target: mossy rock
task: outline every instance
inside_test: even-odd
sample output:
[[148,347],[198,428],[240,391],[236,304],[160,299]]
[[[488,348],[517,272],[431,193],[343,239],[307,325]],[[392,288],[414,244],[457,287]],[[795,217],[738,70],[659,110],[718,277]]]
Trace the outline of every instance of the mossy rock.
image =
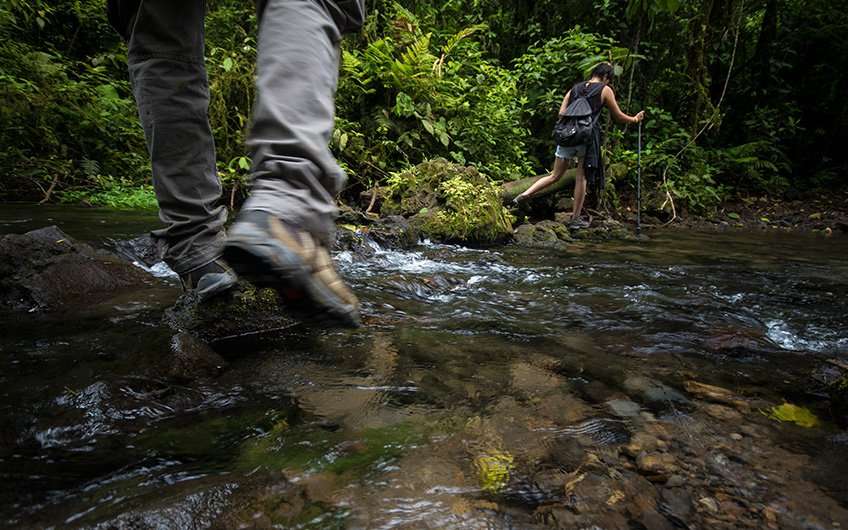
[[190,292],[181,296],[174,305],[165,312],[164,322],[177,331],[188,333],[205,341],[213,342],[240,336],[245,336],[268,332],[279,332],[289,327],[294,326],[297,322],[285,313],[276,292],[271,289],[259,289],[246,282],[240,282],[237,287],[225,294],[201,303],[196,293]]
[[572,241],[572,236],[567,226],[562,223],[550,220],[543,220],[536,224],[536,228],[552,231],[561,241],[565,241],[567,242]]
[[503,207],[500,195],[500,187],[474,168],[454,164],[444,159],[434,159],[420,164],[406,171],[393,175],[389,181],[388,194],[381,209],[382,215],[401,215],[412,218],[412,223],[426,237],[440,241],[478,243],[490,243],[508,238],[512,231],[513,216]]
[[560,239],[555,231],[548,226],[539,223],[535,225],[531,224],[525,224],[518,227],[515,231],[513,235],[514,240],[517,245],[530,248],[553,249],[565,250],[568,247],[566,241]]

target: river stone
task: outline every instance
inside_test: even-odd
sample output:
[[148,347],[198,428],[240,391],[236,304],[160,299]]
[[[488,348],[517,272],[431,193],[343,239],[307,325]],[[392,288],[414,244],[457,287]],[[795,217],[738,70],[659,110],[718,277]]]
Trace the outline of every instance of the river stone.
[[126,262],[108,251],[95,249],[70,237],[54,225],[21,235],[13,234],[0,237],[0,309],[17,311],[56,310],[89,305],[106,299],[128,289],[139,288],[155,280],[140,269]]
[[567,227],[563,223],[550,220],[544,220],[539,222],[535,225],[537,229],[548,230],[552,231],[559,240],[569,242],[573,240]]
[[630,456],[636,458],[643,452],[652,452],[657,450],[659,441],[655,436],[644,432],[638,432],[633,435],[629,443],[623,447],[623,451]]
[[724,421],[739,421],[742,419],[742,415],[735,410],[723,405],[715,404],[705,404],[702,408],[707,414],[716,419]]
[[689,380],[685,382],[684,387],[687,392],[699,398],[706,400],[733,406],[743,412],[748,412],[751,406],[746,402],[738,397],[729,390],[719,387]]
[[172,357],[168,372],[169,379],[188,382],[195,381],[199,378],[211,378],[219,375],[228,364],[225,359],[203,342],[188,333],[178,333],[171,338],[171,349]]
[[[674,521],[681,527],[686,527],[691,518],[693,510],[693,504],[690,494],[683,488],[677,487],[673,488],[665,487],[661,493],[661,509]],[[672,478],[679,476],[675,474]]]
[[649,402],[658,402],[663,403],[672,402],[680,404],[689,402],[689,400],[678,391],[660,382],[641,376],[630,376],[624,382],[624,388],[632,393],[637,393],[644,399]]
[[513,236],[514,240],[517,245],[530,248],[547,249],[565,250],[567,246],[566,242],[560,239],[552,229],[541,226],[529,224],[524,224],[515,229]]
[[648,476],[662,478],[667,477],[677,471],[676,459],[673,455],[666,453],[643,453],[637,458],[637,466],[640,471]]
[[638,404],[630,400],[618,399],[614,399],[606,402],[606,404],[615,415],[622,417],[635,417],[639,416],[641,408]]
[[227,293],[201,303],[196,293],[188,292],[182,295],[172,307],[165,311],[163,321],[175,331],[188,333],[204,341],[215,342],[226,340],[236,340],[261,334],[284,333],[287,329],[297,326],[298,322],[284,312],[276,292],[271,289],[258,289],[246,282],[239,282],[238,286]]

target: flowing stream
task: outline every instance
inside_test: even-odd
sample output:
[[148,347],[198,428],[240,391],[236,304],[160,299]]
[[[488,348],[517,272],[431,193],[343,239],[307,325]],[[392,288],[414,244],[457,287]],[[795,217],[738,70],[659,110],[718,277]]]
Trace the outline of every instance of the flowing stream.
[[[832,419],[828,402],[812,375],[831,358],[848,363],[848,239],[777,233],[698,233],[671,231],[652,234],[650,241],[577,244],[566,253],[505,247],[483,250],[426,243],[404,252],[378,248],[367,259],[350,250],[335,255],[341,270],[362,300],[364,327],[357,330],[319,330],[297,327],[279,334],[223,343],[214,347],[227,361],[218,375],[176,382],[154,375],[174,355],[175,333],[161,323],[162,312],[179,296],[178,281],[160,266],[156,285],[66,315],[0,315],[0,527],[185,528],[538,528],[590,522],[601,528],[652,528],[651,513],[694,529],[711,517],[725,526],[848,528],[848,435]],[[0,233],[22,232],[54,223],[72,236],[102,246],[138,235],[158,225],[154,215],[79,209],[2,206]],[[728,389],[751,404],[751,409],[712,408],[683,388],[690,379]],[[648,432],[672,464],[656,472],[623,449]],[[773,420],[764,411],[785,401],[809,408],[821,421],[812,429]],[[650,495],[653,508],[636,510],[641,495]],[[685,502],[676,507],[674,493],[685,492]]]

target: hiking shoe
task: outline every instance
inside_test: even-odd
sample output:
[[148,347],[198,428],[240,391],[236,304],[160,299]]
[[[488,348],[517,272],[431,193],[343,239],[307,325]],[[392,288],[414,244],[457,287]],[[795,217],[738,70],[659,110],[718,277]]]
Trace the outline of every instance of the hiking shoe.
[[237,276],[224,261],[220,259],[216,259],[202,266],[180,275],[180,280],[185,291],[193,291],[197,293],[202,302],[229,290],[237,283]]
[[320,321],[352,327],[359,326],[359,302],[336,272],[327,249],[308,232],[287,224],[266,211],[246,211],[241,214],[228,232],[229,236],[224,249],[224,257],[240,275],[258,287],[271,287],[277,291],[288,309],[301,320]]
[[590,225],[590,223],[581,217],[571,221],[568,225],[569,229],[578,230],[588,228]]

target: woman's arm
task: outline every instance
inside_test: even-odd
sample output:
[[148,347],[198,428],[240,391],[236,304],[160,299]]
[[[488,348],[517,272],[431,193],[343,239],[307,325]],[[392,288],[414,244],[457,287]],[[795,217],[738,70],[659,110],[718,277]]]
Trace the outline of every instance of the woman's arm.
[[634,116],[630,116],[622,112],[618,104],[613,90],[608,85],[602,89],[602,102],[610,111],[615,120],[621,123],[637,123],[644,118],[644,111],[641,111]]
[[565,96],[561,105],[558,115],[561,116],[565,113],[567,108],[570,101],[570,95],[571,91],[569,90]]

